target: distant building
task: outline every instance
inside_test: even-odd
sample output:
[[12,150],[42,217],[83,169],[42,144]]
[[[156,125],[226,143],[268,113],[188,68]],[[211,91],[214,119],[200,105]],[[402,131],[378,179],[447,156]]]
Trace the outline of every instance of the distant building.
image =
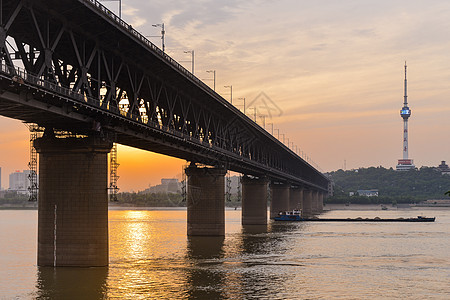
[[24,170],[23,172],[17,171],[9,175],[9,190],[11,191],[15,191],[19,194],[28,194],[29,192],[28,188],[30,187],[30,183],[29,176],[32,172],[29,170]]
[[171,178],[169,179],[161,179],[161,184],[154,186],[152,186],[144,192],[151,193],[180,193],[181,191],[181,183],[175,178]]
[[334,194],[334,190],[335,184],[333,180],[331,180],[331,177],[328,185],[328,196],[333,196]]
[[1,166],[0,168],[0,192],[2,190],[2,186],[1,175]]
[[372,189],[370,190],[357,190],[357,194],[360,196],[373,197],[378,197],[378,189]]
[[404,171],[413,170],[416,168],[414,164],[412,159],[399,159],[396,168],[397,171]]
[[450,170],[449,166],[446,163],[446,161],[441,161],[441,164],[436,168],[438,172],[439,171],[440,171],[442,175],[450,175]]

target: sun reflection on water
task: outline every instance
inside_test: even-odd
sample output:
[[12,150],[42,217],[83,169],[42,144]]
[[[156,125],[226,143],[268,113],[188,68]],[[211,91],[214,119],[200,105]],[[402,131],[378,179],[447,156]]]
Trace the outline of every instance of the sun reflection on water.
[[[128,211],[110,211],[110,275],[107,281],[116,287],[113,294],[107,296],[113,298],[118,297],[128,299],[148,299],[149,295],[155,298],[167,298],[163,295],[177,295],[176,289],[187,284],[187,280],[183,273],[183,269],[185,265],[186,241],[186,211],[158,211],[138,210]],[[181,291],[177,298],[183,298]]]
[[132,259],[137,259],[143,257],[143,252],[145,248],[145,244],[148,243],[148,239],[152,238],[151,231],[151,222],[148,221],[151,220],[151,215],[144,211],[124,211],[124,217],[127,222],[124,225],[122,238],[124,243],[122,247],[122,252],[125,257]]

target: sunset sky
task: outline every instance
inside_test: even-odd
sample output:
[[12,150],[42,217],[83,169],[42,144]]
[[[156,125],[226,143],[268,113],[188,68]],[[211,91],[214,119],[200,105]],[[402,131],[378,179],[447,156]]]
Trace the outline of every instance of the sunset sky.
[[[450,1],[444,0],[415,1],[391,0],[340,0],[303,1],[295,0],[265,1],[261,0],[220,0],[162,1],[122,0],[122,18],[144,35],[157,36],[161,30],[151,25],[164,22],[166,52],[191,70],[191,55],[183,52],[195,50],[195,75],[212,86],[212,74],[205,71],[216,69],[216,91],[229,101],[231,89],[223,87],[232,84],[234,104],[243,105],[236,98],[245,97],[248,104],[263,91],[279,108],[281,113],[266,118],[266,123],[271,123],[326,172],[343,168],[345,160],[346,169],[374,166],[394,167],[402,154],[402,120],[399,114],[403,101],[404,62],[408,64],[408,99],[412,114],[409,120],[409,154],[417,166],[437,166],[441,160],[450,161],[450,104]],[[184,161],[119,146],[119,186],[122,191],[139,190],[158,183],[160,178],[179,176]],[[0,166],[2,170],[2,187],[7,188],[7,177],[12,171],[26,169],[29,155],[29,135],[25,126],[17,121],[0,117]],[[104,2],[112,10],[118,13],[118,2]],[[161,38],[150,37],[157,46],[161,46]],[[256,111],[263,113],[259,103]]]

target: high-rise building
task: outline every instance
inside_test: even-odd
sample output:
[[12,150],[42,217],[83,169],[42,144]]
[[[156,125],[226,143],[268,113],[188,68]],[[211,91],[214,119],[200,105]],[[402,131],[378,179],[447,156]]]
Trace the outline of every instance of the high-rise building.
[[29,170],[24,170],[23,172],[17,171],[9,175],[9,190],[13,191],[17,191],[19,193],[24,194],[28,194],[30,185],[29,176],[31,171]]
[[398,163],[396,167],[396,171],[405,171],[415,169],[415,166],[412,159],[409,159],[408,154],[408,120],[411,115],[411,111],[408,106],[407,99],[407,66],[405,61],[405,67],[404,65],[405,70],[404,89],[404,101],[402,109],[400,110],[400,114],[403,119],[403,158],[398,160]]

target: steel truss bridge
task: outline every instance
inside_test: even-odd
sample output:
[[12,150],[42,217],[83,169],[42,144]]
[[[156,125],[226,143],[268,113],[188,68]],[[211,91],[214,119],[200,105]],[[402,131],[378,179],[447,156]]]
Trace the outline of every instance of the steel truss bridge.
[[218,166],[247,175],[266,176],[273,180],[327,192],[328,180],[325,176],[232,105],[139,33],[96,0],[1,0],[0,15],[0,115],[36,124],[43,127],[85,134],[101,131],[112,135],[117,143],[207,165]]

